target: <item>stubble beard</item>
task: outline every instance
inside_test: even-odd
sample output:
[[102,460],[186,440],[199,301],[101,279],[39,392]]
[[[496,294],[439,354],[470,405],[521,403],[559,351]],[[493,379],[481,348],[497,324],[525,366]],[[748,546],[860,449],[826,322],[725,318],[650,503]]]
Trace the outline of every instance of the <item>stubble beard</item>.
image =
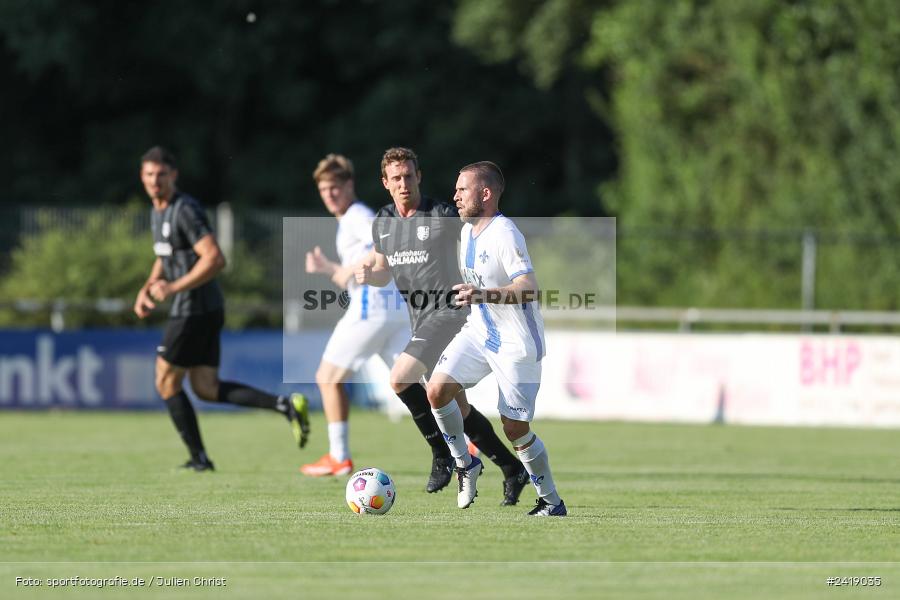
[[473,223],[482,217],[484,213],[484,206],[480,204],[470,209],[467,209],[464,207],[463,211],[460,211],[460,215],[463,222],[469,223]]

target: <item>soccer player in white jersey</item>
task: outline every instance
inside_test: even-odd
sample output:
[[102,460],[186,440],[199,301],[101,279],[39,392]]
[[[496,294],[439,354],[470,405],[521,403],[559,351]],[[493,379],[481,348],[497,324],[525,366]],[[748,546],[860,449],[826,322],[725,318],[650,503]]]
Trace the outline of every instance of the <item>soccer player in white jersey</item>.
[[312,175],[326,209],[339,220],[336,241],[340,263],[329,260],[318,246],[306,255],[306,272],[326,274],[338,286],[346,289],[351,298],[345,314],[337,324],[327,345],[316,375],[316,381],[321,393],[325,415],[328,424],[329,452],[315,462],[301,466],[301,472],[310,476],[346,475],[354,471],[349,446],[349,398],[344,384],[371,356],[378,354],[389,368],[404,348],[410,335],[407,308],[393,282],[379,290],[358,284],[354,277],[354,271],[372,251],[372,224],[375,213],[356,198],[352,163],[345,156],[329,154],[320,162]]
[[459,406],[454,398],[461,389],[473,386],[490,373],[494,372],[499,388],[498,406],[504,431],[529,474],[538,496],[536,506],[527,514],[535,516],[565,516],[568,510],[556,490],[544,444],[530,429],[541,375],[541,360],[544,355],[543,321],[538,304],[538,285],[523,236],[514,223],[499,212],[499,201],[505,185],[502,173],[495,163],[485,161],[468,165],[460,170],[454,197],[461,219],[466,223],[461,232],[460,262],[465,282],[455,286],[457,306],[473,306],[466,323],[444,351],[427,386],[427,395],[437,422],[454,458],[459,486],[458,506],[465,509],[473,503],[477,494],[476,481],[483,468],[480,460],[470,455],[463,437],[463,424]]

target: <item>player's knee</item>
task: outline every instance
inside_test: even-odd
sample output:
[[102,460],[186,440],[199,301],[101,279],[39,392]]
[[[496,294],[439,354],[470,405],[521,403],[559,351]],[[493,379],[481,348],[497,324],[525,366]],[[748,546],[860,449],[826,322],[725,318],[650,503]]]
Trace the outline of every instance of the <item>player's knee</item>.
[[192,381],[191,387],[196,395],[203,400],[209,402],[218,402],[218,385],[207,382],[196,384]]
[[180,381],[172,377],[158,376],[155,381],[156,392],[164,399],[168,399],[182,391],[182,386]]
[[207,402],[218,402],[218,392],[217,387],[213,387],[208,385],[202,385],[196,387],[192,385],[192,388],[198,397]]
[[442,385],[429,382],[426,387],[427,398],[430,405],[436,408],[442,406],[445,404],[441,402],[443,395]]
[[335,387],[341,384],[337,379],[332,369],[326,368],[320,366],[317,370],[315,377],[316,382],[319,387]]
[[184,372],[176,367],[168,363],[160,357],[158,357],[155,365],[154,378],[155,387],[158,394],[164,399],[168,399],[182,391]]
[[402,380],[402,378],[395,378],[392,373],[390,380],[390,385],[393,391],[398,394],[402,392],[412,384]]
[[530,430],[529,423],[526,421],[517,421],[510,419],[502,419],[503,430],[505,435],[509,441],[514,441],[528,434]]
[[398,394],[402,392],[410,386],[415,381],[409,381],[413,378],[404,370],[395,368],[391,370],[389,379],[390,385],[393,391]]
[[218,382],[207,377],[197,376],[193,375],[190,377],[191,387],[196,395],[203,400],[209,402],[214,402],[218,401]]
[[441,382],[429,382],[426,387],[426,391],[429,404],[434,408],[439,408],[444,406],[450,402],[454,396],[454,392],[453,387]]

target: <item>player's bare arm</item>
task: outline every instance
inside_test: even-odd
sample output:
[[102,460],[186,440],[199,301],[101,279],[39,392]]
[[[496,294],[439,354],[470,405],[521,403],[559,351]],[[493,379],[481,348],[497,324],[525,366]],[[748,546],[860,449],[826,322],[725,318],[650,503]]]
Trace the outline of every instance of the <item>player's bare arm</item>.
[[350,267],[343,267],[338,263],[327,258],[322,251],[320,246],[315,246],[313,250],[306,253],[305,269],[307,273],[314,273],[323,274],[329,277],[335,285],[342,288],[346,288],[349,281],[354,275],[354,270]]
[[462,306],[485,303],[496,304],[518,304],[537,300],[539,289],[535,274],[532,272],[517,276],[510,285],[499,288],[480,289],[470,284],[458,284],[453,287],[457,294],[454,300],[455,305]]
[[134,311],[137,316],[142,319],[148,316],[156,306],[149,293],[151,285],[162,278],[163,270],[162,260],[158,257],[154,262],[147,280],[138,292],[134,306]]
[[198,255],[198,260],[187,274],[172,282],[161,279],[151,284],[149,290],[150,296],[160,302],[174,294],[195,288],[213,279],[226,266],[226,260],[217,243],[213,234],[208,234],[196,242],[193,247],[194,252]]
[[373,249],[369,256],[365,258],[355,271],[355,276],[357,283],[371,285],[375,287],[384,287],[392,280],[391,272],[385,256]]
[[346,289],[351,280],[355,278],[355,272],[365,264],[374,265],[374,249],[362,259],[351,265],[344,266],[327,258],[322,252],[321,247],[316,246],[313,251],[306,253],[306,273],[320,273],[329,276],[333,283],[339,287]]

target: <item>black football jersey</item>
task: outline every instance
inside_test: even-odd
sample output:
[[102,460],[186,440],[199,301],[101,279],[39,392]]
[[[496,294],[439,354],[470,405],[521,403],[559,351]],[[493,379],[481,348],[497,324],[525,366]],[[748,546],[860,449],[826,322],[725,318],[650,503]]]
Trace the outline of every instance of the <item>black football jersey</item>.
[[[177,192],[163,212],[151,208],[151,222],[154,244],[154,252],[162,261],[164,278],[168,281],[174,281],[189,272],[199,258],[193,248],[196,242],[213,232],[203,208],[195,198],[181,192]],[[224,305],[224,299],[217,281],[213,279],[195,288],[175,294],[169,315],[173,317],[183,317],[211,312],[222,309]]]
[[457,251],[462,225],[457,209],[454,204],[423,197],[415,214],[405,218],[398,215],[396,207],[393,203],[383,207],[377,212],[373,225],[373,243],[376,251],[385,256],[398,289],[407,301],[414,332],[422,321],[435,313],[439,313],[464,319],[468,312],[468,308],[458,308],[451,305],[452,286],[463,282],[458,266]]

